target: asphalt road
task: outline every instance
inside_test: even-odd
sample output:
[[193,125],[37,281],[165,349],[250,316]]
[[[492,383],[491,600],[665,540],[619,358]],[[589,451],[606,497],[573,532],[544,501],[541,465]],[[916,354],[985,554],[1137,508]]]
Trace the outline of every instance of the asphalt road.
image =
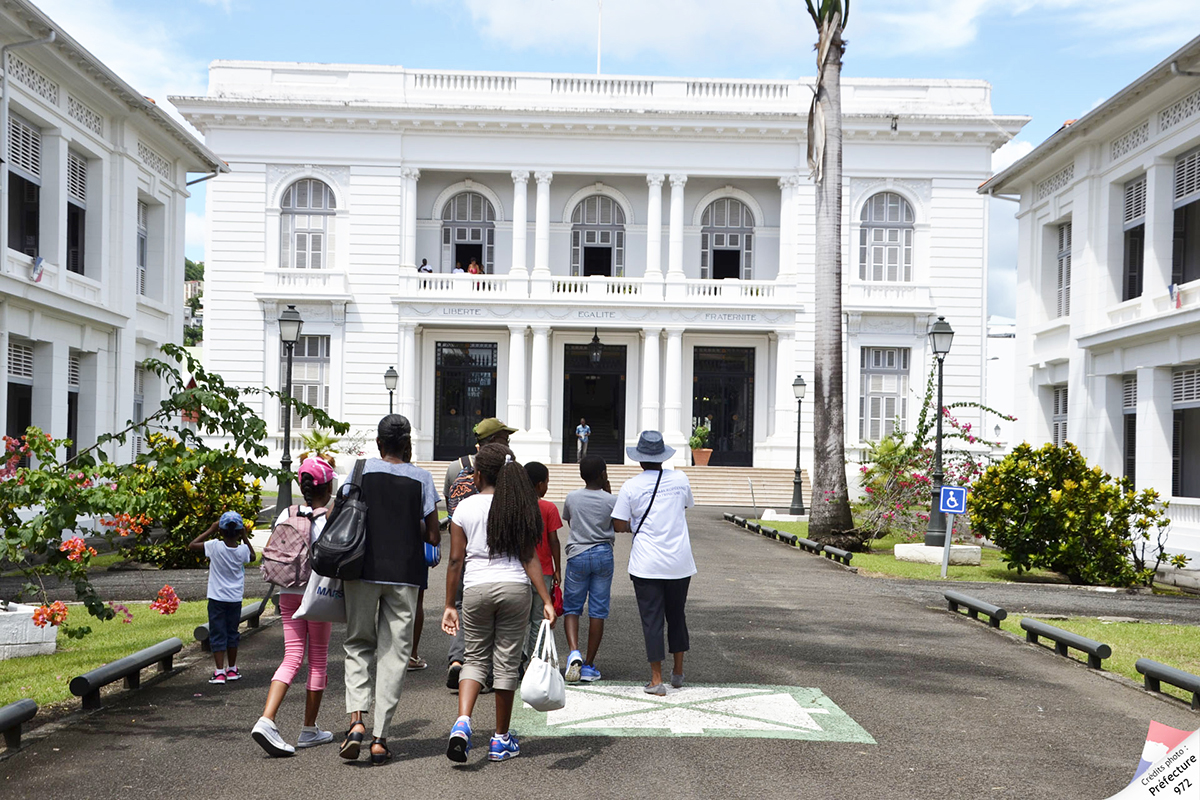
[[[724,524],[715,511],[701,509],[690,514],[698,572],[687,605],[692,644],[686,668],[689,681],[707,684],[759,684],[818,688],[873,737],[875,744],[709,737],[530,736],[523,740],[521,758],[498,765],[483,760],[493,701],[484,696],[475,713],[476,746],[467,765],[454,767],[444,756],[445,738],[457,712],[440,667],[446,642],[436,628],[438,597],[431,593],[421,652],[435,667],[409,675],[390,741],[397,759],[385,767],[341,763],[332,747],[316,748],[287,761],[266,759],[249,737],[282,650],[282,631],[275,625],[245,641],[240,661],[247,678],[226,688],[209,686],[207,661],[33,742],[26,750],[0,763],[2,797],[211,797],[299,798],[407,796],[429,798],[554,796],[572,798],[941,798],[1103,799],[1122,789],[1134,772],[1151,719],[1185,730],[1200,728],[1199,714],[938,608],[941,595],[904,589],[908,583],[859,577],[833,564]],[[619,570],[613,586],[613,609],[598,663],[607,681],[643,682],[647,677],[632,586]],[[320,720],[326,728],[343,729],[341,659],[335,630],[328,697]],[[302,693],[295,689],[279,716],[284,735],[294,741],[300,721]],[[1171,618],[1194,620],[1200,599],[1148,598],[1165,602]],[[616,557],[623,566],[629,549],[622,541]]]

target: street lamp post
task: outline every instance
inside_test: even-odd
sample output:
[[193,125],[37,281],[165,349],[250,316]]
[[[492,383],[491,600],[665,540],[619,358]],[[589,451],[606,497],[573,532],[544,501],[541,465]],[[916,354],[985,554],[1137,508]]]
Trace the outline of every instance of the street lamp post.
[[283,431],[283,454],[281,460],[281,466],[285,476],[280,479],[279,484],[276,514],[280,513],[291,506],[292,496],[292,489],[290,445],[293,357],[294,349],[300,337],[303,321],[294,305],[288,305],[278,319],[280,339],[286,350],[286,366],[283,409],[284,420]]
[[603,358],[603,345],[598,337],[598,329],[594,329],[594,334],[589,346],[589,358],[592,365],[596,366],[600,364]]
[[943,367],[944,359],[951,347],[954,331],[944,317],[939,316],[937,321],[930,327],[929,336],[933,353],[937,360],[937,373],[936,439],[931,492],[931,506],[924,541],[925,546],[945,547],[947,533],[944,514],[940,512],[940,493],[944,478],[942,459],[943,418]]
[[806,392],[806,383],[801,375],[797,375],[793,383],[793,391],[798,404],[797,415],[797,436],[796,459],[793,484],[793,492],[789,514],[795,516],[800,516],[806,514],[802,493],[801,448],[801,416],[802,402]]
[[397,387],[399,375],[393,367],[389,367],[384,374],[384,384],[389,393],[389,415],[394,413],[393,404],[394,392]]

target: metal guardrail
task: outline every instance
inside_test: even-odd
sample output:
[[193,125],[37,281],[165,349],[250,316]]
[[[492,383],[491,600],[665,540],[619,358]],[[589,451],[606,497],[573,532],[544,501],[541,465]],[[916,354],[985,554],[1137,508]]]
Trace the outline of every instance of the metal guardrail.
[[728,512],[724,512],[722,516],[725,521],[732,522],[734,521],[734,514]]
[[1164,682],[1192,693],[1191,710],[1200,710],[1200,677],[1152,660],[1143,658],[1136,660],[1135,669],[1144,676],[1144,687],[1148,690],[1161,693],[1161,683]]
[[5,745],[8,750],[15,750],[19,748],[23,724],[33,719],[39,708],[33,699],[21,699],[0,708],[0,730],[4,734]]
[[823,545],[820,544],[812,540],[802,537],[797,537],[796,545],[807,552],[819,555],[823,553]]
[[[259,627],[261,616],[265,609],[266,604],[271,598],[270,597],[243,606],[238,623],[246,622],[251,629]],[[205,623],[194,628],[194,637],[201,645],[202,651],[211,652],[209,641],[209,625]]]
[[1032,644],[1038,644],[1039,636],[1055,641],[1055,650],[1060,656],[1068,657],[1068,648],[1073,648],[1087,654],[1087,665],[1093,669],[1102,669],[1102,659],[1110,658],[1112,652],[1110,646],[1033,619],[1026,618],[1021,620],[1021,628],[1026,631],[1026,641]]
[[945,591],[944,596],[950,611],[957,613],[960,606],[966,609],[966,615],[974,619],[978,619],[981,613],[988,617],[988,623],[991,627],[999,628],[1001,620],[1007,618],[1007,611],[1000,607],[955,591]]
[[157,663],[161,672],[169,672],[173,667],[173,655],[181,651],[183,644],[179,638],[172,638],[102,666],[74,678],[70,681],[69,688],[73,694],[82,698],[84,710],[100,709],[100,688],[123,678],[127,688],[134,689],[140,686],[140,670]]
[[745,524],[746,529],[750,531],[755,533],[759,533],[761,528],[760,523],[755,522],[751,521],[747,521]]
[[852,558],[853,554],[848,551],[833,547],[830,545],[825,545],[822,549],[826,558],[832,559],[836,560],[845,565],[849,566]]
[[735,515],[731,521],[735,524],[742,527],[746,527],[747,523],[746,519],[742,517]]

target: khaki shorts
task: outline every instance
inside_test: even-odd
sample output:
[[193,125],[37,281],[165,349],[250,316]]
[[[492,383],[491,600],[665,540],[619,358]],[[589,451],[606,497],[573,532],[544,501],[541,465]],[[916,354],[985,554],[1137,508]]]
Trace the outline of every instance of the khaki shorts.
[[516,690],[519,686],[519,675],[530,607],[530,587],[528,583],[487,583],[464,588],[462,611],[460,619],[465,639],[465,661],[459,680],[473,680],[484,685],[489,674],[494,674],[494,688],[498,690]]

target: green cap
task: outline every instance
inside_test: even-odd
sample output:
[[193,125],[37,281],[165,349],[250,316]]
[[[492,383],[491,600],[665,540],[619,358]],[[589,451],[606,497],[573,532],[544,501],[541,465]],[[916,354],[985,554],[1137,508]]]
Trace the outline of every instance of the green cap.
[[478,441],[482,442],[492,437],[501,432],[516,433],[517,429],[505,425],[502,421],[494,417],[490,417],[483,420],[474,426],[474,432]]

